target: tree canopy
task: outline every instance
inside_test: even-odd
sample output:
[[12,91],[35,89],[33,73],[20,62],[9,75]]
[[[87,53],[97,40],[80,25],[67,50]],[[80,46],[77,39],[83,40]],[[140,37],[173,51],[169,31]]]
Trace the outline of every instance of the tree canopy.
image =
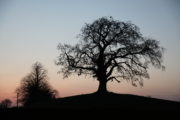
[[57,96],[57,91],[52,89],[47,80],[47,72],[39,62],[37,62],[33,65],[31,73],[27,75],[27,76],[23,78],[21,82],[21,86],[18,88],[17,88],[16,92],[19,94],[20,98],[20,102],[25,106],[27,106],[37,102],[50,100],[55,98],[56,94]]
[[139,28],[135,25],[129,22],[124,22],[117,20],[115,20],[111,17],[103,17],[94,21],[93,23],[87,24],[82,28],[82,32],[80,35],[80,42],[75,45],[61,44],[58,45],[58,49],[60,53],[56,62],[56,64],[62,66],[60,72],[64,73],[64,77],[68,77],[72,73],[76,73],[79,75],[83,74],[87,74],[91,75],[96,78],[99,82],[99,87],[98,91],[103,92],[107,91],[106,86],[107,81],[115,81],[119,82],[123,79],[127,80],[131,82],[133,86],[137,86],[137,83],[143,87],[143,78],[149,78],[148,69],[150,64],[156,68],[165,68],[162,64],[163,60],[163,47],[160,46],[158,41],[154,39],[150,38],[143,37],[143,36],[140,32]]

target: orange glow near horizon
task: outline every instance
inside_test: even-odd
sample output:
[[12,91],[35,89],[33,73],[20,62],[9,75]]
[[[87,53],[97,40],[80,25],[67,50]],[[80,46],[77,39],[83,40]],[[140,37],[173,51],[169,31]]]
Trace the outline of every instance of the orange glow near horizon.
[[[126,81],[122,81],[121,83],[117,83],[116,81],[113,82],[109,81],[108,84],[107,88],[108,90],[116,93],[125,94],[132,94],[146,96],[150,96],[156,98],[167,99],[171,100],[180,101],[180,98],[176,97],[179,96],[176,92],[168,92],[171,91],[175,91],[179,90],[178,85],[174,85],[166,84],[165,83],[166,80],[162,80],[164,79],[161,75],[167,74],[157,70],[160,74],[154,76],[150,74],[152,79],[145,79],[144,82],[144,87],[132,87],[131,83]],[[92,93],[96,91],[98,87],[98,82],[94,79],[89,77],[73,75],[66,79],[63,79],[62,75],[60,74],[55,73],[54,76],[49,77],[49,82],[51,86],[59,92],[59,97],[64,97],[77,95],[81,94],[85,94]],[[2,74],[1,76],[1,85],[0,92],[1,98],[0,96],[0,101],[6,98],[7,98],[11,99],[14,103],[15,105],[16,99],[16,95],[15,90],[20,84],[21,79],[24,77],[16,76],[16,79],[15,76],[2,77]],[[158,81],[155,81],[157,77]],[[162,87],[161,83],[162,84],[164,85]],[[164,87],[166,87],[165,91]]]

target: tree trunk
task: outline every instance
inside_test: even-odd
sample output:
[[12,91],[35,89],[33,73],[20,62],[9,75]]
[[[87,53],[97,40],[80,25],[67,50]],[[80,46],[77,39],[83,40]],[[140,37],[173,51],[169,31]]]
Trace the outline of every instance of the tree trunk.
[[98,91],[96,92],[101,93],[107,93],[108,92],[107,89],[107,81],[103,80],[104,81],[99,81],[99,84]]

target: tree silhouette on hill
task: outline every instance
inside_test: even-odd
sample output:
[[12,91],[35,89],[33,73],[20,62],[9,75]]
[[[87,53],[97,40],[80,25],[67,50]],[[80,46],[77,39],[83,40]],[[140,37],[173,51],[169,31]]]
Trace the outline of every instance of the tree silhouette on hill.
[[47,72],[39,62],[37,62],[33,65],[31,73],[26,76],[26,77],[22,79],[20,87],[16,89],[16,91],[19,95],[20,99],[18,100],[25,106],[27,106],[37,102],[39,102],[51,100],[55,98],[57,94],[57,91],[52,89],[47,81]]
[[60,72],[64,73],[64,77],[68,77],[72,73],[76,73],[79,75],[84,74],[88,74],[94,76],[99,81],[99,85],[98,92],[103,93],[107,92],[106,86],[108,81],[114,81],[120,82],[121,78],[126,80],[131,81],[133,86],[137,86],[137,83],[143,87],[143,78],[150,78],[147,70],[150,64],[157,68],[165,68],[162,64],[163,59],[162,58],[163,52],[163,48],[159,46],[159,41],[149,38],[143,37],[139,30],[137,26],[129,22],[123,22],[115,20],[111,17],[103,17],[96,20],[92,24],[87,24],[82,28],[82,32],[80,35],[81,41],[77,44],[73,46],[72,45],[64,44],[65,45],[59,44],[58,49],[60,53],[56,62],[56,65],[62,65]]

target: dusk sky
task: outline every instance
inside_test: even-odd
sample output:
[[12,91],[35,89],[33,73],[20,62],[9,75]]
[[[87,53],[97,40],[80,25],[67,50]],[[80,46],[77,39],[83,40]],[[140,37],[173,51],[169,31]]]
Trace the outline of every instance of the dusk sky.
[[153,38],[159,41],[161,45],[165,48],[163,65],[164,64],[166,68],[164,71],[150,67],[149,71],[150,79],[144,79],[144,87],[134,87],[129,83],[125,81],[118,83],[116,81],[108,83],[108,90],[118,93],[127,94],[133,94],[171,100],[180,101],[180,42],[180,4],[179,0],[103,0],[0,0],[0,101],[5,98],[15,100],[15,89],[20,85],[20,81],[30,72],[33,64],[37,61],[41,62],[48,71],[49,81],[53,88],[59,90],[59,96],[63,97],[81,94],[91,93],[97,91],[98,83],[94,78],[82,76],[72,75],[67,79],[63,79],[62,74],[57,73],[60,68],[54,64],[54,62],[58,56],[58,52],[57,47],[58,43],[65,43],[73,45],[79,41],[77,35],[81,33],[81,28],[87,23],[91,23],[98,18],[106,16],[112,16],[115,20],[126,21],[124,22],[130,21],[139,27],[143,36]]

